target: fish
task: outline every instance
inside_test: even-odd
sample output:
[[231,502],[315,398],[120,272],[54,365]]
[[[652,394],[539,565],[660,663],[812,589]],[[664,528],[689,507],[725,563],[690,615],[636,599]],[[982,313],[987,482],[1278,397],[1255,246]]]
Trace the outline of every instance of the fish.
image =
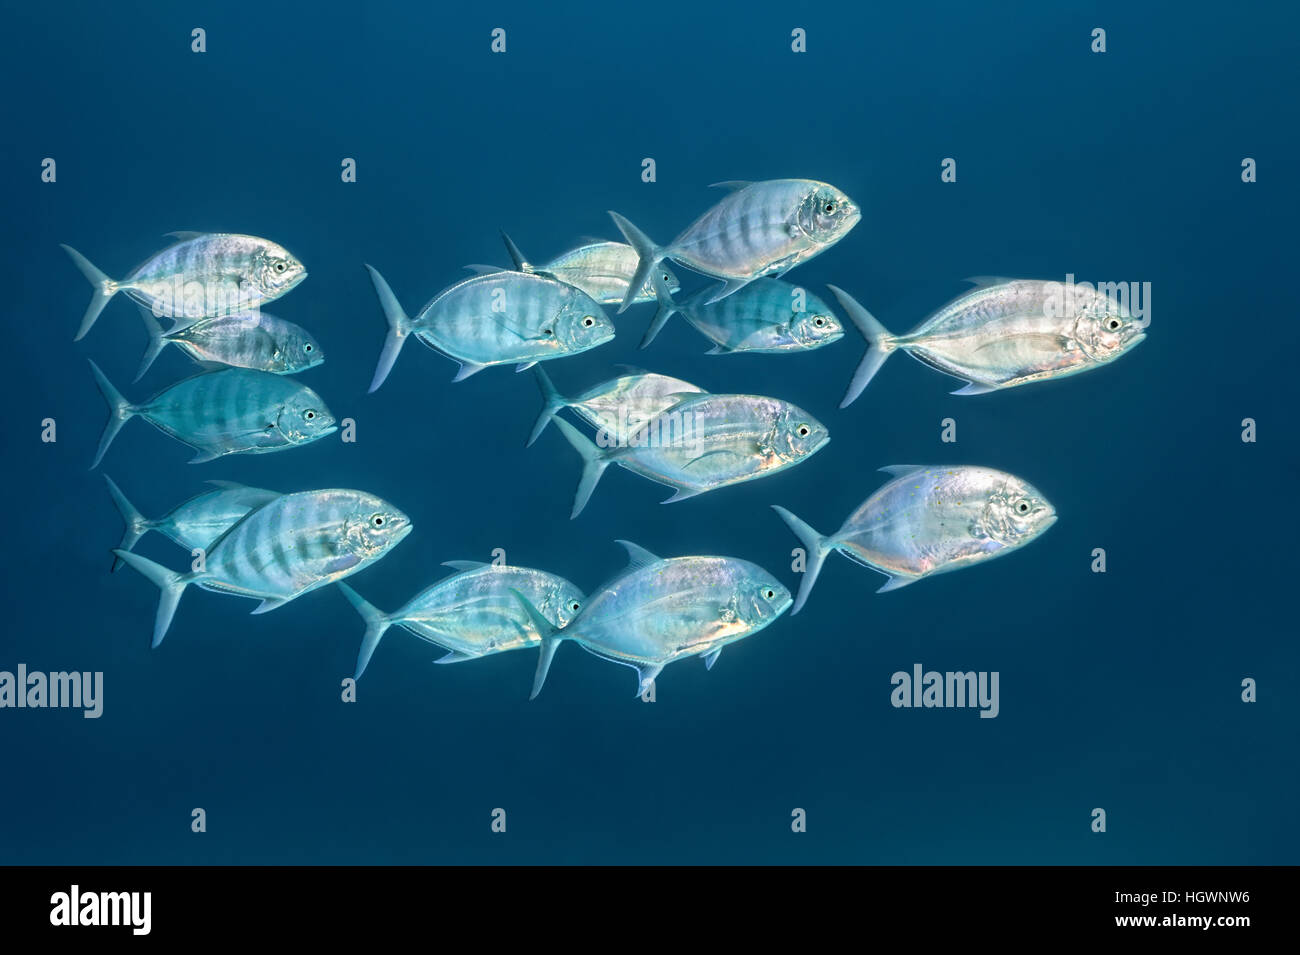
[[323,489],[282,495],[246,515],[215,541],[205,554],[202,569],[180,574],[126,549],[116,548],[113,553],[161,589],[151,645],[156,648],[163,641],[184,590],[192,583],[206,590],[261,600],[253,614],[269,612],[311,591],[343,579],[382,558],[412,531],[411,520],[402,512],[374,494],[348,489]]
[[639,695],[645,693],[667,664],[691,656],[700,656],[710,670],[723,648],[766,628],[791,606],[791,594],[775,577],[754,563],[730,557],[691,556],[663,559],[628,541],[618,541],[628,553],[629,565],[620,575],[592,594],[567,627],[557,627],[535,608],[523,594],[515,592],[541,636],[539,659],[530,700],[538,697],[559,644],[570,640],[598,657],[637,669]]
[[558,416],[555,422],[583,460],[583,469],[570,518],[580,515],[605,468],[612,462],[649,479],[673,488],[676,493],[663,503],[676,502],[718,488],[771,475],[801,462],[823,448],[830,441],[828,430],[811,415],[791,403],[765,396],[690,394],[631,433],[599,431],[600,447]]
[[706,393],[704,389],[685,381],[668,376],[631,370],[593,386],[574,398],[566,398],[557,391],[541,366],[534,369],[543,398],[543,407],[536,420],[526,446],[532,446],[550,421],[562,408],[569,407],[593,427],[612,433],[646,421],[671,407],[689,394]]
[[87,334],[106,305],[119,291],[150,309],[155,316],[192,319],[242,313],[284,296],[308,276],[304,265],[279,244],[263,238],[238,234],[175,232],[168,235],[179,240],[149,258],[121,280],[112,280],[69,245],[61,245],[95,290],[74,340],[79,340]]
[[[638,255],[628,244],[595,239],[560,255],[543,265],[536,266],[528,262],[508,235],[503,232],[502,236],[517,271],[543,273],[578,288],[601,305],[618,304],[623,301],[637,267]],[[670,293],[680,292],[680,282],[669,268],[661,267],[661,278]],[[634,304],[656,301],[654,286],[648,281],[632,300]],[[507,271],[494,266],[474,265],[466,267],[483,274]]]
[[707,211],[666,246],[659,246],[622,215],[610,210],[611,218],[638,255],[638,265],[619,310],[621,314],[631,303],[634,293],[651,280],[662,309],[671,307],[671,295],[653,270],[666,258],[704,274],[724,281],[705,303],[717,302],[761,276],[780,276],[841,240],[861,219],[861,210],[846,194],[830,184],[804,179],[781,179],[756,182],[733,181],[713,184],[729,190],[729,194]]
[[93,361],[89,361],[95,380],[111,411],[90,469],[95,468],[125,422],[138,415],[160,430],[196,450],[196,456],[189,463],[202,463],[232,453],[269,453],[316,441],[337,430],[336,420],[318,394],[290,378],[250,369],[232,368],[201,373],[172,385],[142,404],[132,404],[122,397]]
[[786,509],[775,505],[776,512],[806,547],[806,567],[792,613],[799,613],[816,581],[826,557],[835,550],[888,578],[878,593],[892,591],[928,577],[971,566],[1011,552],[1035,540],[1058,520],[1056,511],[1041,492],[1019,477],[987,467],[898,465],[880,469],[893,478],[866,499],[833,535],[823,536]]
[[574,287],[546,275],[517,272],[504,272],[476,276],[462,281],[438,294],[412,318],[406,315],[383,277],[372,266],[366,265],[390,328],[369,390],[372,394],[385,381],[407,337],[413,334],[426,345],[461,364],[454,381],[460,381],[492,365],[517,362],[521,371],[540,361],[586,351],[614,339],[614,324],[591,297]]
[[[211,544],[248,513],[280,496],[279,492],[223,481],[208,481],[213,488],[189,499],[158,519],[147,519],[134,507],[108,475],[104,475],[110,494],[126,525],[126,529],[119,548],[129,552],[148,531],[157,531],[188,551],[209,549]],[[111,571],[116,572],[123,564],[121,558],[115,558]]]
[[340,582],[338,587],[367,624],[353,678],[360,679],[385,632],[395,624],[449,652],[434,662],[441,664],[460,662],[540,644],[540,634],[512,594],[521,591],[553,627],[564,628],[579,610],[585,598],[577,587],[562,577],[525,567],[500,566],[472,561],[450,561],[443,564],[456,572],[420,592],[397,611],[387,614],[377,610],[348,585]]
[[249,368],[281,375],[295,374],[320,365],[325,359],[323,350],[313,336],[296,324],[263,312],[254,312],[189,321],[178,321],[165,333],[150,309],[139,307],[150,338],[150,343],[142,359],[135,381],[139,381],[166,345],[174,344],[194,360],[207,367],[224,366]]
[[706,289],[670,309],[661,309],[646,333],[640,347],[647,348],[673,314],[679,314],[716,345],[707,354],[746,352],[777,354],[814,349],[837,341],[843,336],[844,330],[832,311],[821,299],[799,287],[775,278],[760,278],[718,302],[708,304],[711,291]]
[[846,407],[860,395],[889,356],[900,349],[928,366],[965,381],[954,395],[975,395],[1040,381],[1065,377],[1100,367],[1122,356],[1146,338],[1145,322],[1134,318],[1112,298],[1089,287],[1047,281],[1009,279],[980,285],[941,308],[906,335],[894,336],[851,296],[833,285],[829,287],[869,345],[839,406]]

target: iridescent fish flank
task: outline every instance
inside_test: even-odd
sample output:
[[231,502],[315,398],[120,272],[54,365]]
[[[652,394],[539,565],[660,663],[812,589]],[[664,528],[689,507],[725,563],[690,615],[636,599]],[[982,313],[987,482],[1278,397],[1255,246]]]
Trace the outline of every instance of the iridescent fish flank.
[[785,508],[773,507],[807,549],[807,564],[793,611],[800,611],[817,579],[826,556],[834,550],[889,577],[878,592],[892,591],[921,579],[993,559],[1032,542],[1056,522],[1056,510],[1036,488],[1014,475],[984,467],[900,465],[881,469],[895,477],[869,497],[832,536],[822,535]]
[[791,594],[775,577],[751,562],[728,557],[696,556],[661,559],[631,542],[618,541],[628,552],[630,564],[617,578],[593,592],[572,622],[562,629],[554,626],[521,594],[516,594],[543,636],[531,699],[539,695],[560,642],[571,640],[597,656],[638,670],[638,693],[644,693],[668,663],[698,655],[710,669],[724,647],[764,629],[791,606]]
[[642,348],[648,346],[673,314],[678,314],[716,345],[707,354],[746,352],[778,354],[810,350],[835,342],[843,336],[843,329],[833,312],[820,298],[802,288],[777,279],[761,278],[719,301],[709,305],[710,290],[706,289],[670,309],[660,309],[641,343]]
[[397,624],[421,639],[445,649],[448,653],[434,662],[442,664],[466,661],[539,644],[541,635],[514,595],[522,592],[554,628],[564,629],[579,611],[585,597],[572,583],[559,576],[529,568],[464,561],[445,562],[457,572],[420,592],[397,611],[386,614],[372,606],[347,584],[338,585],[367,626],[358,656],[354,678],[359,680],[388,628]]
[[255,312],[175,323],[171,329],[164,332],[151,311],[142,307],[140,311],[150,338],[150,344],[144,355],[135,380],[139,381],[167,345],[174,344],[190,358],[206,366],[217,365],[248,368],[282,375],[299,373],[321,364],[325,356],[320,344],[303,327],[263,312]]
[[185,588],[192,583],[206,590],[261,600],[254,613],[266,613],[304,594],[340,580],[379,560],[412,530],[410,518],[387,502],[366,492],[347,489],[327,489],[282,495],[246,515],[211,546],[201,569],[182,574],[121,548],[113,552],[161,589],[152,646],[161,644]]
[[758,182],[730,182],[714,184],[729,190],[729,194],[697,219],[667,246],[658,246],[626,218],[611,210],[614,222],[638,254],[638,267],[619,312],[631,304],[632,292],[651,280],[662,308],[672,307],[670,295],[653,271],[664,259],[672,259],[700,273],[724,280],[722,286],[707,301],[716,303],[760,276],[780,276],[841,240],[860,221],[861,211],[851,199],[832,185],[811,180],[784,179]]
[[[546,274],[581,290],[601,305],[621,303],[625,298],[638,263],[637,252],[625,243],[595,240],[564,253],[543,265],[534,265],[528,262],[507,234],[501,234],[517,271]],[[680,283],[671,270],[661,265],[660,277],[670,294],[680,291]],[[657,296],[652,283],[648,281],[632,300],[633,304],[654,301]],[[495,266],[473,265],[467,268],[483,273],[506,271]]]
[[145,261],[122,280],[112,280],[69,245],[62,246],[95,290],[76,337],[78,341],[91,329],[107,302],[120,291],[158,316],[191,319],[238,314],[253,310],[286,294],[307,276],[306,268],[290,253],[274,241],[246,235],[178,232],[170,234],[179,240]]
[[839,288],[829,286],[869,345],[840,406],[850,405],[862,392],[892,352],[899,350],[938,370],[967,382],[953,394],[974,395],[1044,380],[1070,376],[1102,366],[1122,356],[1146,338],[1146,323],[1136,318],[1112,298],[1089,286],[1032,280],[1009,280],[983,285],[950,302],[907,335],[893,336],[862,306]]

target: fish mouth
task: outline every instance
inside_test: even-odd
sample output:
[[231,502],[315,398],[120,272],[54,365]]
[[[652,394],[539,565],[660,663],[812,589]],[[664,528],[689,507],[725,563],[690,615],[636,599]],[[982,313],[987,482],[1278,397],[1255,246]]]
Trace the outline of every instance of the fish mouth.
[[326,437],[338,431],[339,429],[337,425],[331,425],[320,430],[315,437],[309,440],[315,440]]
[[829,443],[831,439],[829,434],[827,434],[819,441],[813,447],[809,452],[810,455],[816,453],[825,447]]
[[1038,534],[1042,534],[1057,522],[1059,518],[1057,514],[1053,514],[1043,522],[1039,527]]

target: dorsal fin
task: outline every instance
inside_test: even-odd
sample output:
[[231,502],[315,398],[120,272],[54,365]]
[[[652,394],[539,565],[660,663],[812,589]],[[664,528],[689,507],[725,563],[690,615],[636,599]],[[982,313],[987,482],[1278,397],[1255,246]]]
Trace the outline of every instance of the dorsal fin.
[[504,243],[517,271],[522,272],[533,272],[533,268],[527,261],[517,246],[505,231],[501,230],[501,235]]
[[448,567],[460,572],[470,571],[489,566],[487,562],[476,561],[453,560],[443,562],[442,566]]
[[179,241],[186,241],[202,237],[208,233],[193,231],[174,231],[165,233],[166,236],[175,238]]
[[879,468],[878,470],[882,472],[887,473],[896,478],[900,477],[904,477],[927,469],[927,466],[915,465],[892,465]]
[[620,539],[616,541],[626,549],[629,559],[629,563],[626,570],[630,571],[657,563],[662,559],[647,550],[632,542]]
[[709,188],[722,188],[732,192],[752,185],[752,181],[734,180],[723,181],[710,184]]

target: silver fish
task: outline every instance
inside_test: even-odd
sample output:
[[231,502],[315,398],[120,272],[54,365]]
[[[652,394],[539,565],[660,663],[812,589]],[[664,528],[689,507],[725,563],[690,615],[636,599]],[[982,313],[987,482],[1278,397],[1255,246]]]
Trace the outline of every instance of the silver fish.
[[661,309],[645,335],[640,347],[647,347],[672,315],[678,313],[716,345],[706,354],[723,354],[735,352],[780,353],[811,350],[834,342],[843,337],[843,328],[829,307],[818,297],[797,286],[774,278],[760,278],[720,301],[709,304],[711,290],[706,289],[670,309]]
[[559,394],[544,371],[539,367],[534,370],[545,402],[526,444],[531,446],[549,422],[562,408],[570,407],[592,426],[612,434],[628,428],[630,423],[638,425],[669,409],[684,397],[691,394],[706,393],[704,389],[679,379],[663,375],[632,371],[593,386],[574,398],[567,398]]
[[[623,243],[595,240],[562,254],[543,265],[536,266],[528,262],[508,235],[501,233],[516,271],[543,273],[578,288],[600,304],[620,304],[625,297],[636,269],[638,257],[634,249]],[[680,282],[669,268],[661,267],[661,277],[670,294],[680,291]],[[633,299],[633,304],[654,301],[656,297],[653,285],[648,281]],[[494,266],[473,265],[467,267],[482,273],[507,271]]]
[[120,290],[159,317],[196,318],[245,313],[282,296],[306,278],[306,269],[290,252],[270,240],[246,235],[179,232],[169,234],[179,241],[152,256],[122,280],[112,280],[73,248],[61,245],[95,289],[75,339],[79,340],[88,332],[109,300]]
[[1011,474],[983,467],[902,465],[880,469],[895,476],[854,511],[835,534],[824,537],[785,508],[773,507],[807,549],[807,565],[794,608],[796,614],[806,601],[827,555],[836,550],[858,563],[886,575],[888,580],[877,592],[891,591],[921,579],[987,561],[1030,543],[1056,522],[1056,510],[1034,486]]
[[671,307],[670,297],[653,271],[663,259],[671,259],[703,274],[722,279],[725,284],[707,300],[715,303],[757,278],[781,275],[842,239],[860,221],[861,211],[842,191],[825,183],[800,178],[754,182],[730,182],[713,184],[732,191],[665,246],[659,246],[624,217],[613,211],[609,214],[638,255],[638,266],[619,312],[631,304],[632,292],[652,279],[661,307]]
[[160,430],[195,449],[197,453],[190,463],[207,462],[225,454],[274,452],[315,441],[337,430],[335,419],[317,393],[289,378],[238,367],[202,373],[172,385],[142,404],[132,404],[120,395],[93,361],[89,361],[98,386],[110,409],[110,418],[105,427],[91,469],[95,468],[125,422],[138,415]]
[[207,590],[262,600],[253,614],[271,611],[303,594],[338,581],[379,560],[409,533],[413,525],[404,513],[374,495],[348,489],[327,489],[282,495],[248,514],[217,540],[205,555],[203,569],[180,574],[127,550],[115,549],[114,553],[161,589],[152,645],[156,648],[163,640],[184,589],[191,583]]
[[516,272],[495,273],[466,279],[438,294],[412,319],[405,314],[382,275],[366,265],[390,328],[369,391],[374,392],[386,379],[407,337],[413,335],[431,348],[460,363],[460,370],[453,380],[460,381],[491,365],[518,362],[520,371],[540,361],[586,351],[614,338],[614,324],[593,299],[574,287],[545,275]]
[[445,564],[457,572],[420,592],[396,612],[386,614],[376,609],[346,584],[337,585],[367,624],[353,679],[360,678],[386,630],[395,623],[426,641],[446,649],[448,653],[434,662],[441,664],[460,662],[539,644],[541,636],[513,594],[520,591],[542,613],[550,625],[563,629],[580,609],[584,598],[578,588],[564,578],[537,570],[467,561],[452,561]]
[[1047,379],[1060,378],[1097,368],[1123,355],[1145,339],[1145,323],[1135,319],[1112,298],[1091,288],[1036,280],[1007,280],[974,289],[944,306],[907,335],[893,336],[859,303],[835,286],[829,286],[869,344],[840,407],[850,405],[862,392],[892,352],[900,350],[946,374],[965,380],[965,385],[952,394],[973,395]]
[[[158,531],[188,551],[199,549],[206,551],[227,530],[250,512],[280,496],[278,492],[222,481],[208,481],[214,488],[185,501],[160,518],[148,520],[135,508],[111,479],[104,475],[109,491],[126,525],[126,530],[118,548],[129,551],[149,530]],[[123,561],[116,557],[111,571],[118,571]]]
[[827,429],[809,414],[791,403],[763,396],[698,394],[687,396],[629,434],[603,431],[598,434],[599,447],[560,417],[554,421],[582,457],[584,465],[571,516],[581,513],[605,468],[612,463],[676,490],[664,503],[679,501],[714,489],[770,475],[806,460],[830,441]]
[[135,380],[140,380],[156,358],[167,345],[174,344],[199,364],[248,368],[278,374],[295,374],[321,364],[325,356],[320,344],[304,329],[293,323],[262,312],[178,322],[165,333],[151,311],[141,306],[140,311],[150,337],[150,343],[144,355]]
[[543,638],[531,698],[539,695],[559,643],[570,639],[601,658],[635,668],[638,673],[638,694],[644,693],[667,664],[691,656],[700,656],[710,669],[724,647],[766,628],[791,605],[791,593],[772,575],[748,561],[725,557],[695,556],[661,559],[631,542],[619,541],[628,552],[630,563],[623,573],[592,594],[568,627],[557,628],[517,593]]

